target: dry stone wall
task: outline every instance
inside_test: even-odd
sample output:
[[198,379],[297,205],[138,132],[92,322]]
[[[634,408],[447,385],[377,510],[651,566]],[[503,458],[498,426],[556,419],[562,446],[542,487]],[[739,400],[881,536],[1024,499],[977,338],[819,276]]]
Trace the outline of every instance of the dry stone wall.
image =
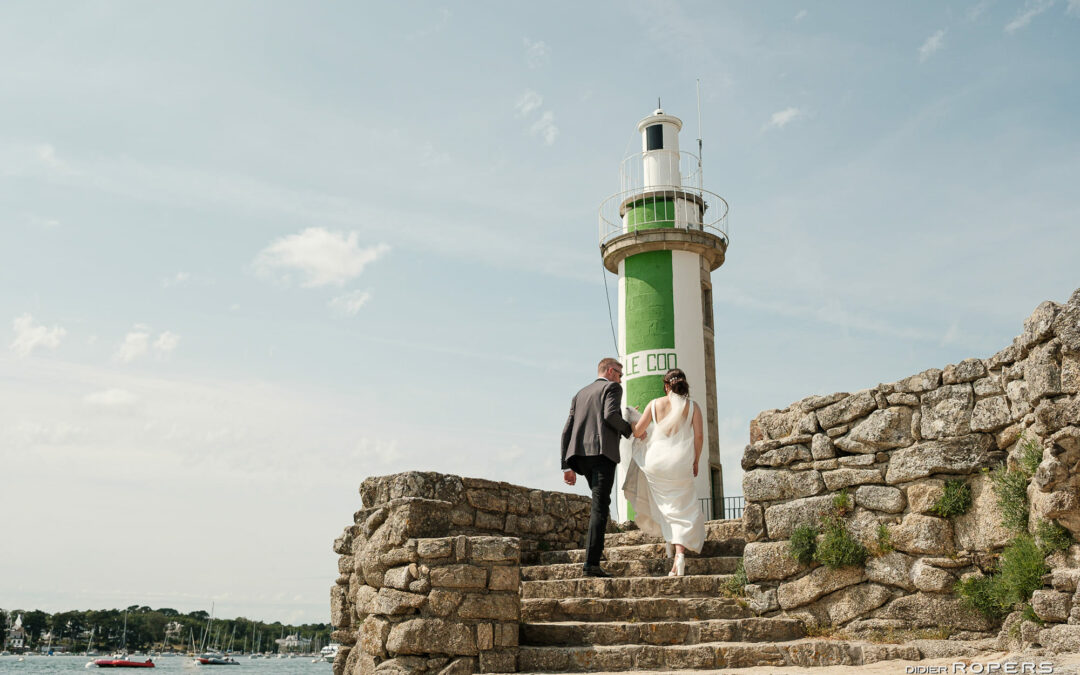
[[514,672],[516,663],[520,612],[521,560],[534,558],[539,551],[580,548],[588,529],[589,500],[581,496],[535,490],[508,484],[435,473],[409,472],[364,480],[360,490],[363,506],[333,545],[339,556],[339,575],[331,591],[331,622],[336,628],[334,636],[342,645],[334,665],[335,675],[381,672],[463,674],[477,672]]
[[[766,410],[750,423],[750,441],[742,460],[744,475],[747,591],[752,607],[761,614],[797,617],[816,624],[846,625],[852,629],[950,626],[959,630],[986,631],[994,627],[984,616],[968,608],[953,590],[959,579],[992,572],[998,554],[1015,535],[1004,527],[988,470],[1005,461],[1014,466],[1023,443],[1034,442],[1043,450],[1042,462],[1028,488],[1032,532],[1039,520],[1055,520],[1080,538],[1080,296],[1078,289],[1064,306],[1050,301],[1039,305],[1011,345],[986,359],[973,358],[858,392],[806,397],[782,410]],[[850,494],[850,507],[842,517],[848,531],[874,554],[864,564],[838,568],[801,564],[790,554],[789,541],[798,525],[819,524],[837,513],[836,495],[842,490]],[[1080,646],[1080,616],[1079,571],[1080,549],[1074,544],[1069,551],[1051,556],[1047,587],[1032,598],[1037,615],[1064,626],[1044,629],[1049,639]],[[962,480],[970,487],[972,506],[963,516],[940,518],[933,509],[949,481]],[[886,531],[892,550],[882,546],[881,533]]]

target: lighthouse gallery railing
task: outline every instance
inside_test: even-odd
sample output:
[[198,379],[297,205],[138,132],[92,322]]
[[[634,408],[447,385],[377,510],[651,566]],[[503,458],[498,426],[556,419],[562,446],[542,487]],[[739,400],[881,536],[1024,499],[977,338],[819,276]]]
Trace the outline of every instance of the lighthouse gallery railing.
[[701,187],[701,172],[698,157],[689,152],[653,151],[631,155],[624,160],[620,169],[620,185],[622,189],[602,202],[599,211],[599,242],[603,244],[619,236],[636,231],[663,228],[693,229],[709,232],[728,242],[728,204],[722,197]]

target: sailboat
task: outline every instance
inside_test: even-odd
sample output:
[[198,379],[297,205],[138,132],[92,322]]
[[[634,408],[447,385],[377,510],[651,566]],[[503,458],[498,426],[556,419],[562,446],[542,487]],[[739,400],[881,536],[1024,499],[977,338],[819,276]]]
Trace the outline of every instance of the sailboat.
[[[239,665],[239,662],[230,657],[220,653],[205,652],[194,657],[194,661],[201,666],[214,665]],[[203,649],[207,646],[206,641],[211,632],[214,612],[214,605],[212,602],[212,609],[203,641]],[[213,644],[211,644],[211,649],[213,649]]]
[[99,667],[127,667],[152,668],[156,666],[149,657],[145,662],[141,662],[128,660],[126,652],[126,637],[127,611],[125,611],[123,632],[121,650],[110,659],[98,659],[86,664],[86,669],[93,665]]
[[87,647],[84,656],[92,656],[96,655],[92,647],[94,634],[96,630],[96,625],[91,630],[89,640],[88,638]]

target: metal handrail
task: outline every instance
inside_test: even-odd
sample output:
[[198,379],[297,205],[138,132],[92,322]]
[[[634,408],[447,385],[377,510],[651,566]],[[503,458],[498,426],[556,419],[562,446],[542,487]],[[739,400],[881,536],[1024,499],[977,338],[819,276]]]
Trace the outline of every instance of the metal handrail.
[[[694,153],[670,150],[654,150],[629,155],[620,163],[620,190],[602,202],[599,211],[599,241],[601,245],[616,237],[643,229],[654,229],[663,219],[663,226],[706,231],[728,242],[728,204],[721,196],[703,188],[700,157]],[[675,219],[668,218],[666,206],[664,218],[647,221],[639,220],[641,213],[635,213],[634,223],[624,222],[625,205],[639,196],[654,203],[670,200],[674,205]]]
[[[672,224],[678,229],[705,231],[715,235],[728,242],[728,203],[718,194],[699,188],[668,186],[651,186],[622,191],[609,197],[602,202],[599,211],[599,243],[603,245],[616,237],[633,232],[656,229],[655,224],[660,222],[669,223],[669,218],[640,221],[630,224],[625,224],[623,218],[625,204],[636,197],[657,202],[681,200],[685,202],[698,202],[701,206],[701,222],[680,221],[677,217]],[[715,215],[706,217],[710,211]]]
[[664,150],[655,150],[628,155],[620,165],[620,191],[629,191],[641,188],[645,185],[645,159],[648,157],[654,170],[662,168],[667,175],[677,171],[681,178],[678,188],[703,188],[700,158],[691,152]]
[[702,511],[705,515],[707,519],[712,519],[712,498],[698,498],[699,504]]
[[732,497],[724,497],[724,506],[723,515],[724,519],[737,519],[742,517],[745,506],[745,500],[743,496],[736,496]]
[[[742,519],[745,503],[743,496],[723,497],[723,508],[718,515],[722,519]],[[699,504],[701,509],[707,518],[711,519],[717,515],[713,509],[713,498],[698,498]]]

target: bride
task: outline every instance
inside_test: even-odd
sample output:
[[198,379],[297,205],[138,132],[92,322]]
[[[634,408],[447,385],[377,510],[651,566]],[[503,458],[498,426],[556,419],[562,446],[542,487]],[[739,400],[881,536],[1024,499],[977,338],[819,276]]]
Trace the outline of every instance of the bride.
[[[670,556],[673,544],[675,553],[674,564],[668,576],[683,576],[685,572],[685,550],[700,553],[705,538],[704,517],[699,505],[694,484],[703,442],[702,419],[700,408],[689,399],[689,389],[684,372],[673,368],[663,378],[666,396],[650,402],[635,425],[634,436],[638,439],[648,439],[643,454],[638,441],[623,486],[624,494],[634,509],[636,522],[641,530],[653,535],[663,535]],[[646,432],[654,421],[655,425],[651,433]]]

